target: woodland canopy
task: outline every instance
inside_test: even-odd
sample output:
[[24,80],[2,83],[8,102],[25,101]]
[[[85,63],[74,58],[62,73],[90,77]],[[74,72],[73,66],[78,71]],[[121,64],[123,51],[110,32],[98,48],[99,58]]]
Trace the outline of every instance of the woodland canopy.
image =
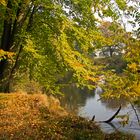
[[[28,91],[37,90],[51,94],[60,93],[60,88],[65,84],[75,84],[81,88],[86,87],[92,89],[96,87],[96,85],[100,83],[102,75],[104,76],[105,82],[107,84],[101,85],[105,91],[104,98],[117,98],[124,97],[130,100],[139,96],[140,92],[140,37],[140,2],[133,0],[114,0],[112,1],[106,0],[32,0],[1,0],[0,3],[0,77],[0,88],[1,92],[8,92],[22,90]],[[132,32],[127,32],[127,24],[131,24]],[[99,58],[97,57],[97,53],[104,54]],[[122,71],[120,72],[116,72],[116,67]],[[125,18],[127,22],[123,22]],[[108,22],[107,19],[111,19]]]

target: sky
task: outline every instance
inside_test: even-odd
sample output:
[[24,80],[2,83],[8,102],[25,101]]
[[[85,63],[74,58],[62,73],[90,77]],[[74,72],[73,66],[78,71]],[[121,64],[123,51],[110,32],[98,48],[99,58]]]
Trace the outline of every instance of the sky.
[[[133,28],[132,24],[131,24],[127,21],[131,20],[129,21],[134,21],[134,18],[130,17],[128,17],[124,16],[123,11],[119,10],[117,9],[119,9],[115,1],[116,0],[111,0],[112,6],[113,8],[117,10],[120,14],[121,15],[119,19],[123,27],[125,26],[126,31],[129,32],[133,32],[131,31],[136,30],[140,27],[139,26],[137,23],[135,28],[134,26]],[[98,21],[104,21],[102,20],[112,22],[113,21],[111,17],[106,17],[102,19],[98,14],[97,12],[94,12],[94,8],[92,8],[93,13],[96,19],[100,20]],[[140,12],[140,5],[139,8],[137,3],[140,2],[140,0],[131,0],[130,2],[129,0],[128,6],[132,6],[136,5],[138,8],[139,14]],[[68,12],[69,10],[69,8],[63,7],[65,10],[66,11]]]
[[[135,27],[131,26],[133,25],[128,22],[129,21],[134,21],[134,18],[131,17],[133,16],[129,17],[131,16],[127,17],[129,16],[126,17],[123,13],[123,11],[119,10],[118,9],[118,7],[114,0],[111,0],[112,3],[112,7],[115,9],[119,11],[117,12],[119,12],[121,16],[120,15],[119,19],[123,27],[125,26],[126,31],[129,32],[133,32],[131,31],[136,30],[140,27],[139,26],[137,23]],[[131,7],[136,6],[137,6],[139,14],[140,12],[140,5],[136,4],[139,2],[140,2],[140,0],[133,0],[135,1],[130,1],[128,4],[128,6],[133,6]],[[94,17],[101,21],[103,20],[106,21],[112,22],[113,21],[111,17],[106,17],[102,19],[100,17],[97,12],[93,14],[96,16]],[[92,9],[93,11],[95,10],[93,9]]]

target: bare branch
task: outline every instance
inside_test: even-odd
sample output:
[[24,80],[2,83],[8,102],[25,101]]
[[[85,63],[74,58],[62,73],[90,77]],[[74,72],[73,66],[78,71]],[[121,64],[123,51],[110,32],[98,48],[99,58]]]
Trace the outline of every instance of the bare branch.
[[137,118],[137,120],[140,126],[140,120],[136,109],[134,105],[130,102],[131,106],[134,111]]

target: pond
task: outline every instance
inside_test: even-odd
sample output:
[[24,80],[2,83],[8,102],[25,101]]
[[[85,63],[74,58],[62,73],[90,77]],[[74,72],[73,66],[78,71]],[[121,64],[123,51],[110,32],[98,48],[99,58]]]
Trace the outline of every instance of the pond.
[[[104,121],[110,118],[118,109],[121,103],[122,105],[122,106],[121,110],[118,115],[129,115],[129,123],[124,126],[120,123],[120,119],[116,118],[110,123],[98,123],[103,131],[107,133],[109,133],[115,131],[123,131],[123,132],[135,134],[135,135],[137,139],[138,140],[140,139],[140,126],[139,124],[133,108],[132,107],[129,103],[125,102],[125,100],[116,101],[112,100],[104,101],[106,100],[99,100],[100,98],[100,94],[102,94],[102,89],[99,87],[97,87],[95,91],[90,91],[86,89],[81,90],[73,85],[71,86],[66,86],[63,90],[63,91],[65,94],[65,96],[60,99],[62,106],[72,113],[76,114],[82,117],[86,118],[90,120],[92,119],[93,115],[95,115],[95,121],[99,122],[100,121]],[[140,118],[140,108],[137,106],[135,106],[138,115]]]

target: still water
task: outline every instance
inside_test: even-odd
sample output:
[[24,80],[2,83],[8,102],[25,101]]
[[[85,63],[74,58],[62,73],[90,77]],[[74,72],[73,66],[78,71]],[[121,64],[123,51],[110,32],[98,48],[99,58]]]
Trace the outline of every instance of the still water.
[[[102,94],[102,90],[99,86],[95,91],[90,91],[86,89],[82,90],[78,88],[77,89],[74,85],[72,86],[68,86],[63,89],[63,91],[65,94],[65,96],[60,99],[62,106],[64,107],[71,112],[78,115],[88,119],[91,120],[94,114],[95,116],[95,120],[100,126],[103,131],[107,133],[110,133],[116,131],[121,131],[129,133],[135,134],[137,140],[140,140],[140,126],[137,120],[137,118],[133,109],[131,105],[123,100],[117,101],[109,100],[107,101],[103,100],[99,100],[100,98],[100,94]],[[118,109],[120,105],[121,104],[122,104],[122,108],[118,115],[129,115],[129,122],[127,125],[123,126],[120,122],[121,120],[116,118],[109,124],[107,123],[98,123],[99,121],[104,121],[110,118]],[[136,106],[135,106],[138,115],[140,118],[140,108]]]

